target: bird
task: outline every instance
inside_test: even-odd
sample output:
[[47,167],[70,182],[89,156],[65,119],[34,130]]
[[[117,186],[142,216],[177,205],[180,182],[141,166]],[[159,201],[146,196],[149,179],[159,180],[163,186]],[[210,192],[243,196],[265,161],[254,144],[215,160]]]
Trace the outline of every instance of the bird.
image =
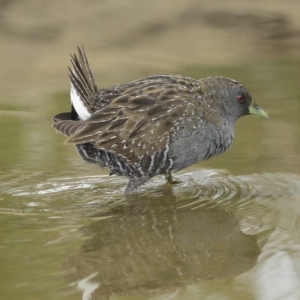
[[129,180],[124,194],[132,194],[142,185],[155,176],[164,175],[168,183],[178,183],[172,179],[172,173],[225,152],[232,144],[234,136],[235,122],[241,117],[251,114],[265,118],[269,118],[267,113],[253,101],[249,91],[239,82],[233,79],[220,76],[216,76],[197,79],[179,75],[155,75],[106,88],[98,88],[83,47],[77,47],[77,53],[71,54],[71,62],[72,66],[69,70],[71,107],[70,111],[56,114],[53,118],[53,128],[67,137],[65,144],[75,145],[78,153],[86,162],[109,168],[110,175],[128,176]]

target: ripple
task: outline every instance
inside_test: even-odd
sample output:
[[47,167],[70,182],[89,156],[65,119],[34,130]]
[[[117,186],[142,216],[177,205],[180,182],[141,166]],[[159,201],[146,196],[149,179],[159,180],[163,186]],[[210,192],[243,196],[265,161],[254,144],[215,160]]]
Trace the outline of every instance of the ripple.
[[204,170],[204,171],[192,173],[186,173],[184,177],[187,177],[184,181],[183,187],[175,187],[176,193],[185,195],[183,194],[189,193],[191,198],[195,199],[194,202],[189,202],[188,206],[202,203],[206,205],[207,201],[218,203],[219,201],[230,200],[240,197],[241,193],[242,193],[241,184],[236,178],[232,177],[228,171],[218,170]]
[[23,174],[12,178],[5,178],[7,182],[4,182],[0,185],[2,192],[8,194],[12,196],[29,196],[38,195],[57,194],[61,194],[65,192],[71,193],[77,190],[93,189],[98,186],[104,185],[114,187],[113,183],[111,179],[104,175],[90,176],[76,176],[54,177],[54,176],[49,178],[49,174],[42,174],[38,173],[33,175],[25,176]]
[[206,170],[201,172],[187,173],[183,176],[184,180],[184,183],[182,187],[175,187],[176,192],[183,195],[187,190],[190,195],[193,190],[193,198],[197,199],[193,202],[192,202],[187,205],[193,205],[204,202],[209,201],[216,203],[220,202],[225,203],[229,200],[233,201],[238,200],[246,203],[255,198],[256,201],[281,199],[300,194],[300,176],[295,174],[271,173],[267,173],[235,176],[226,171]]
[[[295,174],[271,173],[254,174],[234,176],[225,170],[202,170],[194,172],[180,172],[177,176],[183,183],[171,186],[164,184],[164,179],[160,176],[153,179],[147,184],[141,188],[137,194],[142,200],[144,196],[148,198],[162,197],[168,189],[173,195],[182,207],[190,206],[194,209],[209,203],[212,205],[221,204],[222,206],[233,205],[238,202],[239,207],[249,206],[254,200],[257,203],[275,202],[275,200],[280,198],[281,202],[291,196],[300,194],[300,176]],[[69,173],[62,177],[56,177],[48,173],[43,173],[27,174],[23,172],[17,172],[9,176],[5,175],[1,176],[2,183],[0,183],[1,195],[4,200],[6,196],[31,198],[28,202],[30,207],[38,207],[41,200],[72,200],[72,203],[94,205],[101,203],[115,203],[111,205],[118,205],[116,198],[121,204],[127,199],[123,194],[127,182],[127,178],[117,177],[109,177],[105,175],[95,176],[71,176]]]

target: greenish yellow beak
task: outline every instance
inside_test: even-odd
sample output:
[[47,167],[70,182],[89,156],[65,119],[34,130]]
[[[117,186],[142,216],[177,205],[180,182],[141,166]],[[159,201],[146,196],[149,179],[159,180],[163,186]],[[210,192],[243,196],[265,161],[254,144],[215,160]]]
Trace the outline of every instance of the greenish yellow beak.
[[261,117],[266,118],[268,119],[269,117],[267,113],[254,102],[252,102],[252,103],[249,107],[249,114],[255,115]]

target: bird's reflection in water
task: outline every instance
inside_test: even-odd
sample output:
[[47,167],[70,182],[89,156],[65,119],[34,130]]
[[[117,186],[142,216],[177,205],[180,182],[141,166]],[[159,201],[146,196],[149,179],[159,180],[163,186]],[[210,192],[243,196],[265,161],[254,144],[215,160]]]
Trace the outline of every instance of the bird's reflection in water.
[[167,192],[160,197],[149,199],[140,196],[132,197],[130,203],[109,213],[112,217],[98,221],[83,229],[87,239],[82,247],[80,254],[70,257],[66,267],[76,269],[67,280],[74,282],[83,292],[83,299],[109,299],[111,295],[136,295],[149,297],[174,292],[179,289],[194,283],[210,280],[232,278],[248,270],[253,267],[260,252],[255,236],[246,235],[240,230],[238,220],[232,213],[217,207],[196,209],[178,209],[179,204],[174,197]]

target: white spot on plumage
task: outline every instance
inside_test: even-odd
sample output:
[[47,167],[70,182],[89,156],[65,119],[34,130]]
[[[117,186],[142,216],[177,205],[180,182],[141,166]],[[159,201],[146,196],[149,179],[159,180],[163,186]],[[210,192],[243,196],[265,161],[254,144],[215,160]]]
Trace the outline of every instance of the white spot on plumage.
[[169,159],[170,164],[168,168],[167,167],[167,172],[168,172],[172,169],[173,163],[173,159]]
[[149,173],[152,169],[154,164],[154,159],[157,153],[156,151],[151,157],[151,160],[148,170]]
[[84,104],[76,90],[72,84],[71,83],[70,94],[71,102],[75,109],[78,115],[81,120],[85,120],[89,118],[91,115]]

